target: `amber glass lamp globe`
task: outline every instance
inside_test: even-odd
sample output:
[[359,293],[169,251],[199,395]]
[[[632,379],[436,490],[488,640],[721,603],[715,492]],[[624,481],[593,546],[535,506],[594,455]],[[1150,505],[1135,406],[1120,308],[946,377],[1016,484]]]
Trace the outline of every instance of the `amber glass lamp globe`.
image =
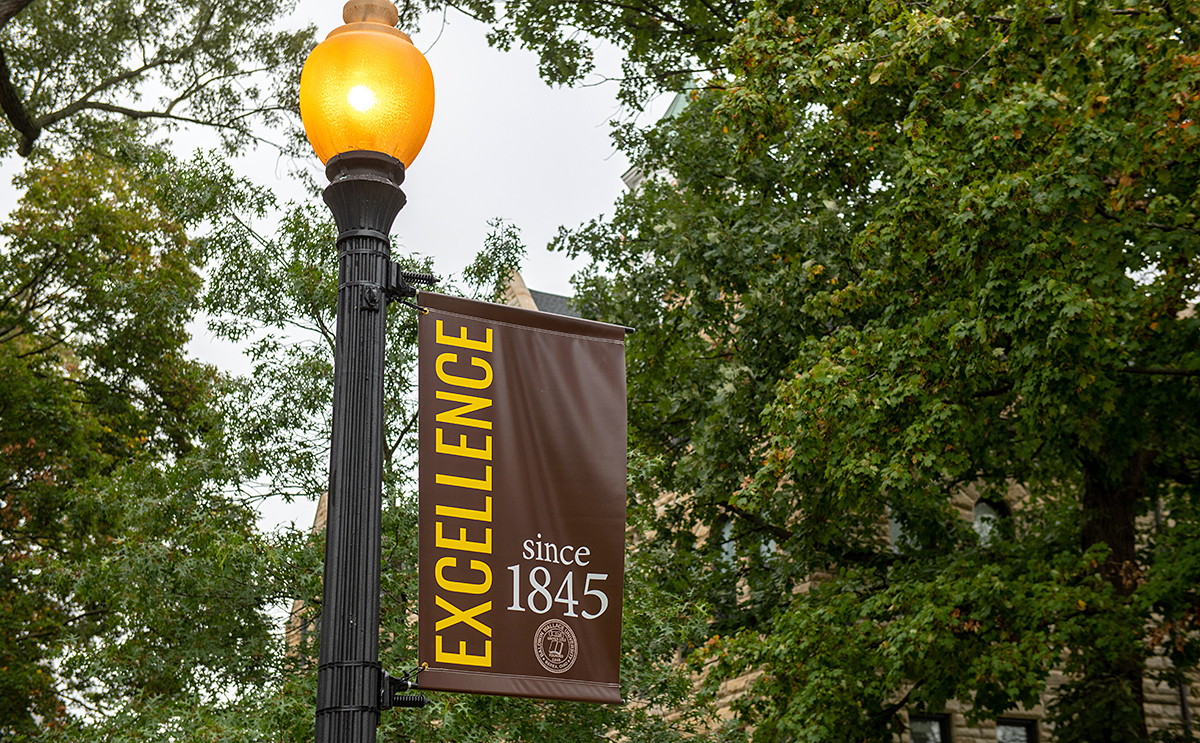
[[323,163],[338,154],[358,150],[380,152],[398,159],[407,169],[423,146],[433,118],[434,86],[430,66],[408,36],[394,27],[398,17],[395,6],[385,0],[349,0],[343,10],[344,25],[336,29],[311,52],[303,67],[299,92],[301,118],[310,143]]

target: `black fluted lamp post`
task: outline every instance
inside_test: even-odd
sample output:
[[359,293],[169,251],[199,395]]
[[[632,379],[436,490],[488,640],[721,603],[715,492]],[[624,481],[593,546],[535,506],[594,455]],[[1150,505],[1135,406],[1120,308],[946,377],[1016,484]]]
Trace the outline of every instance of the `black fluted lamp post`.
[[305,130],[331,181],[323,195],[337,222],[339,259],[332,432],[323,598],[321,613],[315,740],[319,743],[374,743],[387,680],[379,664],[379,612],[384,405],[385,312],[388,299],[415,294],[409,283],[432,279],[403,272],[390,259],[389,231],[406,198],[400,187],[405,171],[425,141],[432,120],[434,92],[430,66],[405,34],[394,28],[399,16],[389,0],[350,0],[343,9],[344,25],[331,32],[306,60],[300,83],[300,108]]

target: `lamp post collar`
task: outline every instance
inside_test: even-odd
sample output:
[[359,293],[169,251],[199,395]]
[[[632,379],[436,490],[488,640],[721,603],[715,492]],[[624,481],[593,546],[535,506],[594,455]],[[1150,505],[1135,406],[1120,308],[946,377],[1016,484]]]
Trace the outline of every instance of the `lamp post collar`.
[[366,150],[354,150],[333,156],[326,165],[326,175],[331,183],[351,178],[358,179],[383,178],[398,186],[404,182],[405,168],[401,161],[384,153]]

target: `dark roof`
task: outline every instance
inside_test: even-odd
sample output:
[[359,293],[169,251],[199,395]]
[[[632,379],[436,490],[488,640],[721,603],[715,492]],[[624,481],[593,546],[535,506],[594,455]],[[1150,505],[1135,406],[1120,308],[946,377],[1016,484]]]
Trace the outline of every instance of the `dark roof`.
[[579,318],[581,317],[580,313],[572,306],[570,297],[542,292],[530,289],[529,292],[539,311]]

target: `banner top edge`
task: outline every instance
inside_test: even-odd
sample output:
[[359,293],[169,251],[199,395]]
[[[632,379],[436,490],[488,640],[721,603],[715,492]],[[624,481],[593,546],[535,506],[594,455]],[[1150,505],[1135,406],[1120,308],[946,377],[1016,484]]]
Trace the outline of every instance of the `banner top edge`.
[[466,315],[481,319],[487,319],[546,330],[623,341],[626,333],[634,330],[625,326],[594,320],[463,298],[434,292],[418,291],[416,299],[419,307]]

